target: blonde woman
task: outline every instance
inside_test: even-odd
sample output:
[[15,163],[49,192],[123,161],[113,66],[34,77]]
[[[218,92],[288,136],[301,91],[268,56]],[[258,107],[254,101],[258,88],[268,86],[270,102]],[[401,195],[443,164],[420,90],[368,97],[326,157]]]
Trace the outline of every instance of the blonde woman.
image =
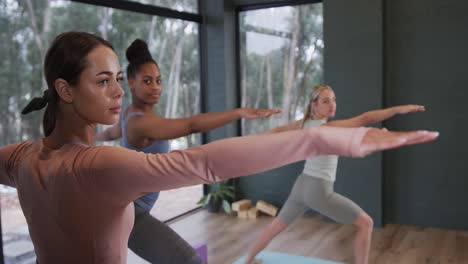
[[[262,263],[260,259],[254,260],[255,256],[268,245],[273,238],[288,227],[291,223],[309,209],[313,209],[340,223],[347,224],[353,224],[357,230],[354,245],[354,258],[356,264],[364,264],[368,263],[373,223],[372,218],[356,204],[349,199],[335,192],[333,187],[336,175],[338,156],[334,155],[324,155],[311,157],[306,160],[303,172],[299,175],[287,200],[279,214],[268,227],[264,230],[251,247],[245,260],[245,264]],[[313,89],[308,106],[305,110],[304,118],[282,127],[275,128],[271,132],[278,132],[323,126],[346,127],[360,127],[383,121],[397,114],[424,111],[425,107],[418,105],[404,105],[366,112],[353,118],[328,122],[328,119],[335,116],[336,108],[336,99],[334,91],[330,86],[318,85]]]

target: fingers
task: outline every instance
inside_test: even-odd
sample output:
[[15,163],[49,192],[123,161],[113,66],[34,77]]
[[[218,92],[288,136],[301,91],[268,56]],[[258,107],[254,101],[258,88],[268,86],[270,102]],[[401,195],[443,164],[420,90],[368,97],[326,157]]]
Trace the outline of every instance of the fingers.
[[256,109],[254,113],[255,116],[260,117],[269,117],[273,115],[273,114],[277,114],[282,112],[282,110],[280,109]]
[[421,105],[415,105],[414,107],[414,111],[418,112],[422,112],[425,111],[425,107]]
[[363,157],[375,152],[391,149],[397,148],[404,145],[407,141],[405,138],[401,137],[390,136],[390,137],[375,138],[370,140],[370,142],[364,144],[361,148],[361,152],[359,156]]
[[409,105],[409,112],[423,112],[425,111],[425,107],[421,105]]
[[282,109],[266,109],[263,111],[267,111],[269,115],[277,114],[282,112]]
[[406,140],[407,141],[403,144],[406,145],[410,145],[423,143],[432,141],[436,139],[439,135],[439,132],[421,131],[416,131],[414,132],[408,132],[403,136]]
[[261,117],[268,117],[272,115],[273,114],[270,110],[260,109],[258,110],[257,111],[257,115]]
[[417,112],[424,112],[426,110],[424,106],[422,105],[403,105],[405,106],[401,106],[400,109],[399,113],[402,114]]
[[390,138],[392,139],[383,140],[379,142],[375,145],[375,149],[373,149],[373,153],[375,151],[380,151],[392,149],[397,148],[403,146],[407,142],[405,138]]
[[404,132],[395,138],[387,140],[384,140],[379,143],[374,151],[388,150],[401,147],[429,142],[434,140],[438,137],[439,133],[438,132],[420,131],[415,131],[413,132]]
[[386,150],[400,147],[402,146],[411,145],[429,142],[435,140],[439,136],[439,132],[421,131],[399,132],[388,131],[384,129],[370,129],[363,140],[361,148],[361,156],[367,155],[373,152]]

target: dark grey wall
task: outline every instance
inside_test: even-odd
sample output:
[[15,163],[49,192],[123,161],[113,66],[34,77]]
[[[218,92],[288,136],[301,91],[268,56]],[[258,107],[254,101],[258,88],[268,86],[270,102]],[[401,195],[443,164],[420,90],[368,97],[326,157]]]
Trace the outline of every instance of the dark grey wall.
[[[366,111],[382,107],[383,75],[383,59],[382,4],[382,0],[356,0],[352,1],[340,0],[329,0],[324,2],[324,39],[325,43],[324,66],[325,82],[334,87],[337,98],[337,119],[352,117]],[[375,154],[363,159],[340,158],[337,173],[337,180],[335,184],[335,190],[353,200],[372,216],[376,225],[382,225],[382,159],[381,154]]]
[[[337,118],[345,118],[372,109],[400,104],[415,103],[427,105],[427,112],[397,117],[385,123],[389,128],[398,130],[423,129],[439,130],[441,135],[438,141],[426,145],[414,146],[373,155],[364,159],[354,159],[340,158],[336,186],[336,190],[354,200],[373,217],[377,225],[388,222],[464,229],[468,229],[468,210],[465,204],[468,199],[468,176],[467,150],[468,114],[464,107],[468,99],[466,61],[468,57],[468,2],[457,0],[354,0],[328,0],[324,2],[325,64],[325,81],[336,89],[338,104]],[[212,14],[216,14],[208,25],[208,91],[209,111],[222,110],[236,102],[235,64],[236,48],[234,41],[235,31],[235,6],[251,3],[263,3],[272,1],[225,0],[222,4],[215,0],[210,0],[216,7],[210,7]],[[281,206],[285,200],[296,177],[302,168],[302,162],[257,175],[243,178],[238,181],[240,195],[256,200],[264,199]],[[233,134],[236,129],[225,128],[222,133],[215,134],[214,139]]]
[[385,21],[386,39],[386,82],[385,102],[389,105],[408,103],[418,103],[426,105],[428,112],[404,118],[397,118],[388,123],[389,127],[397,129],[411,129],[422,128],[441,131],[439,141],[426,145],[418,146],[391,152],[385,156],[385,205],[384,210],[386,218],[389,222],[464,229],[468,229],[468,191],[467,163],[468,151],[468,112],[465,107],[468,100],[467,84],[468,80],[467,64],[468,54],[468,2],[457,0],[394,0],[386,2],[386,17]]
[[298,175],[302,172],[303,166],[303,162],[298,162],[300,163],[293,164],[252,176],[241,178],[238,181],[238,191],[239,197],[245,197],[254,201],[263,200],[268,202],[276,206],[282,206],[286,200]]

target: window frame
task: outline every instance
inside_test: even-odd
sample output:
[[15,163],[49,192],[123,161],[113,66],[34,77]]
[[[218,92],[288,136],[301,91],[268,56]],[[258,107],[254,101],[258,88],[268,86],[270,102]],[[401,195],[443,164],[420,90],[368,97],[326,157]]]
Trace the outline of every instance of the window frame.
[[[241,45],[240,40],[240,27],[239,23],[240,21],[239,17],[241,12],[272,8],[278,7],[295,6],[299,5],[312,4],[323,3],[323,0],[293,0],[289,1],[279,1],[263,3],[256,3],[236,6],[235,11],[235,47],[236,53],[235,58],[236,70],[235,74],[236,88],[236,94],[237,100],[236,105],[241,108],[242,104],[242,96],[241,77],[242,79],[241,70],[241,58],[240,49]],[[239,120],[237,123],[237,130],[236,132],[238,136],[242,136],[242,122]]]

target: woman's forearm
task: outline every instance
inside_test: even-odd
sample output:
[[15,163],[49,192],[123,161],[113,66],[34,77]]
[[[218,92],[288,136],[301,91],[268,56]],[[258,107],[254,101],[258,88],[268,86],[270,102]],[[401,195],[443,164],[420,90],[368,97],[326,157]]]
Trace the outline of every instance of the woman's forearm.
[[398,108],[396,107],[392,107],[388,108],[369,111],[364,114],[365,122],[364,126],[365,125],[369,125],[381,122],[392,117],[397,114],[398,114]]

